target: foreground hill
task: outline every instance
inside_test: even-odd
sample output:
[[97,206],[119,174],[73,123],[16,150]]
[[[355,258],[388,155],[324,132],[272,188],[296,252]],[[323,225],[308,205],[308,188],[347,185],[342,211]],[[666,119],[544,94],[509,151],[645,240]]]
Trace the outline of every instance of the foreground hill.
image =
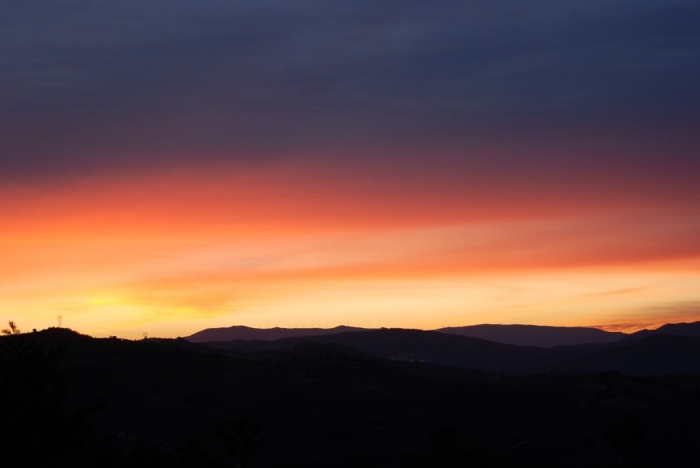
[[[13,337],[0,337],[0,393],[20,381],[24,395],[42,399],[51,411],[40,411],[27,439],[0,440],[4,452],[3,466],[215,467],[234,466],[281,467],[384,467],[413,468],[435,466],[570,468],[618,466],[621,459],[628,466],[693,468],[700,454],[698,419],[700,415],[700,375],[642,378],[610,373],[552,373],[522,377],[500,376],[414,362],[385,360],[335,343],[298,343],[287,349],[236,353],[233,358],[210,348],[180,340],[143,340],[95,339],[65,330],[56,329]],[[433,334],[453,341],[466,338],[427,332],[378,330],[377,335],[388,340],[387,349],[404,352],[400,340],[420,340],[440,356],[440,343]],[[502,345],[467,339],[484,359],[530,349],[534,357],[549,350]],[[25,397],[5,406],[2,426],[17,434],[17,426],[8,426],[8,413],[26,417],[32,409]],[[68,396],[45,400],[46,391],[62,381]],[[29,465],[31,457],[38,457],[45,463]],[[61,359],[51,353],[50,349],[61,349]],[[8,463],[16,455],[22,457],[17,464]],[[62,378],[44,378],[57,372]]]

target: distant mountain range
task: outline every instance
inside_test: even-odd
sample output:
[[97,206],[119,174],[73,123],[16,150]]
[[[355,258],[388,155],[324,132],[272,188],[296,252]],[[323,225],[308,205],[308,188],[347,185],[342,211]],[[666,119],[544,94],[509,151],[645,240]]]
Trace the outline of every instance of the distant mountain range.
[[[250,353],[266,353],[292,349],[308,342],[342,345],[373,356],[396,361],[420,362],[478,370],[514,374],[529,374],[556,371],[584,371],[595,372],[614,371],[628,374],[647,375],[700,372],[700,322],[688,324],[670,324],[653,331],[645,330],[629,335],[605,332],[593,329],[524,326],[520,325],[500,326],[489,325],[451,329],[459,332],[494,336],[501,340],[517,340],[521,343],[534,342],[546,345],[530,346],[510,344],[447,332],[443,330],[430,331],[397,329],[360,330],[348,331],[343,328],[327,330],[314,329],[314,336],[293,336],[294,329],[257,330],[258,336],[270,337],[266,332],[289,335],[278,339],[239,339],[215,341],[206,341],[207,329],[196,336],[209,347],[229,352]],[[228,333],[249,332],[245,327],[232,327]],[[575,344],[560,344],[567,341]]]
[[[485,324],[471,326],[442,328],[434,331],[446,334],[478,338],[499,343],[526,346],[551,347],[555,346],[613,342],[628,336],[619,332],[607,332],[596,328],[574,327],[562,327],[523,325],[497,325]],[[198,343],[238,340],[247,341],[251,340],[272,341],[284,338],[297,337],[308,337],[330,335],[346,332],[370,331],[370,329],[342,326],[329,329],[313,328],[282,328],[260,329],[243,326],[231,326],[233,327],[205,329],[186,338],[189,342]]]
[[650,336],[659,334],[670,335],[694,337],[700,337],[700,320],[699,322],[666,324],[654,330],[642,330],[627,336],[626,339],[631,340],[636,340]]
[[[235,458],[242,447],[254,451],[256,466],[321,467],[393,466],[414,467],[437,466],[565,467],[616,466],[622,455],[645,464],[625,463],[629,466],[694,468],[697,464],[700,405],[700,336],[688,336],[698,324],[678,324],[613,342],[549,347],[519,346],[433,331],[390,329],[351,331],[307,337],[287,337],[272,341],[252,340],[194,343],[181,339],[144,339],[92,338],[66,329],[56,328],[13,336],[0,336],[0,394],[8,397],[3,419],[8,439],[22,429],[25,435],[6,446],[39,458],[45,455],[35,447],[52,447],[46,462],[31,466],[103,466],[108,459],[110,467],[245,466]],[[634,452],[619,452],[609,434],[633,437]],[[58,436],[69,442],[61,452],[54,444]],[[459,447],[458,458],[443,458]],[[436,451],[445,440],[450,452]],[[30,466],[24,462],[5,466]]]
[[435,331],[443,333],[479,338],[500,343],[527,346],[550,347],[562,345],[574,345],[590,343],[607,343],[617,341],[627,335],[619,332],[609,332],[595,328],[577,327],[555,327],[551,326],[483,324],[471,326],[442,328]]

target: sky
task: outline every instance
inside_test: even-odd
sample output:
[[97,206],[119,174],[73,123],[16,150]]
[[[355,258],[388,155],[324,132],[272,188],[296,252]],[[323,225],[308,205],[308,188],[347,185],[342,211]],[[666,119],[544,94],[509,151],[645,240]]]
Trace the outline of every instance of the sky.
[[666,323],[700,321],[700,4],[695,0],[478,1],[348,0],[341,2],[306,0],[52,1],[0,0],[0,309],[0,321],[14,320],[24,330],[61,325],[95,336],[186,336],[204,328],[240,325],[259,327],[329,327],[340,325],[431,329],[485,323],[587,326],[629,332]]

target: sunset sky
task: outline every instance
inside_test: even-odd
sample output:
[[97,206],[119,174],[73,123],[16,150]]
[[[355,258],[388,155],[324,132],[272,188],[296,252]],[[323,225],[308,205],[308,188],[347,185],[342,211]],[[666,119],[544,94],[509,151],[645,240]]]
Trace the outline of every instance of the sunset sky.
[[700,320],[700,3],[696,0],[475,1],[349,0],[239,1],[203,0],[106,2],[75,0],[58,2],[3,1],[0,34],[0,321],[15,320],[22,330],[55,326],[60,315],[64,326],[95,336],[186,336],[204,328],[237,325],[272,327],[380,326],[430,329],[484,323],[594,326],[628,332],[672,322]]

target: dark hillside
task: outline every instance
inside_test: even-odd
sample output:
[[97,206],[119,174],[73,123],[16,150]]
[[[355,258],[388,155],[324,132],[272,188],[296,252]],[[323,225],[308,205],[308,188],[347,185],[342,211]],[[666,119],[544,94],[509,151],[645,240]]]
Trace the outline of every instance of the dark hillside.
[[345,333],[314,337],[301,337],[287,338],[274,341],[234,341],[205,343],[210,347],[240,354],[291,349],[299,344],[308,342],[343,345],[369,355],[396,361],[420,362],[488,372],[516,374],[530,374],[554,371],[590,371],[594,372],[613,371],[634,375],[655,375],[700,372],[700,338],[665,335],[654,335],[636,340],[622,340],[609,343],[604,343],[546,348],[507,345],[469,337],[417,330],[388,329]]
[[188,341],[195,343],[201,343],[217,341],[223,341],[242,340],[247,341],[251,340],[272,341],[284,338],[293,337],[305,337],[325,335],[353,331],[361,331],[364,329],[345,326],[339,326],[331,329],[313,328],[296,328],[292,329],[275,327],[270,329],[260,329],[243,326],[231,326],[233,327],[206,329],[184,338]]
[[692,337],[696,337],[700,338],[700,322],[694,322],[692,323],[680,323],[666,324],[654,330],[642,330],[632,334],[624,339],[628,341],[636,341],[640,339],[655,335],[661,335],[659,334]]
[[[700,377],[694,375],[646,378],[630,377],[614,373],[552,373],[529,376],[507,376],[372,357],[338,343],[298,343],[289,348],[226,356],[181,340],[142,340],[94,339],[58,329],[22,336],[41,347],[62,347],[62,359],[53,367],[63,375],[67,392],[65,415],[78,414],[91,430],[82,435],[83,444],[66,439],[66,451],[82,454],[68,466],[222,467],[236,465],[258,467],[415,467],[446,466],[473,467],[608,467],[625,460],[654,467],[694,467],[700,450],[696,442],[700,433]],[[381,331],[391,352],[404,352],[400,339],[425,340],[426,349],[436,345],[435,354],[443,353],[442,341],[433,344],[431,334]],[[513,346],[482,347],[478,339],[474,349],[508,354]],[[629,444],[620,447],[614,434],[623,434]],[[0,337],[0,347],[8,342],[8,337]]]
[[576,327],[564,327],[521,325],[500,325],[485,324],[471,326],[442,328],[434,331],[483,339],[500,343],[511,344],[523,346],[551,347],[565,345],[573,345],[593,343],[609,343],[625,338],[625,334],[617,332],[607,332],[596,328]]
[[654,334],[623,345],[604,348],[570,361],[565,365],[570,369],[577,369],[595,372],[612,371],[635,375],[654,375],[688,373],[700,373],[700,338],[691,336],[679,336],[659,334]]
[[521,347],[492,342],[480,339],[420,330],[404,329],[381,329],[369,331],[343,333],[314,337],[298,337],[281,339],[273,342],[251,341],[211,342],[205,345],[218,349],[237,350],[248,352],[289,349],[304,342],[335,343],[350,347],[367,354],[391,360],[399,361],[420,362],[496,372],[522,373],[531,371],[522,369],[521,364],[527,360],[534,361],[536,356],[542,355],[543,350],[533,347]]

